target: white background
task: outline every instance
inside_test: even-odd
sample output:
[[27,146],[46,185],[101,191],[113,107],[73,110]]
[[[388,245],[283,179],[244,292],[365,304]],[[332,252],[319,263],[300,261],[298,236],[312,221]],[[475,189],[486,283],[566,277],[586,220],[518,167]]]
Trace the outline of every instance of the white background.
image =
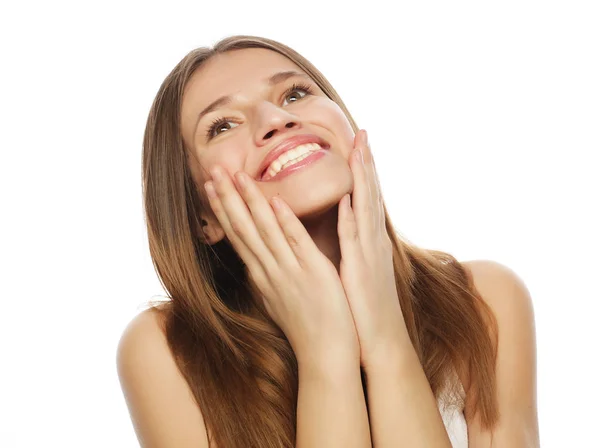
[[534,300],[538,343],[538,404],[542,447],[590,446],[598,442],[598,328],[600,221],[598,216],[600,125],[600,18],[597,1],[517,1],[367,2],[355,5],[329,2],[181,2],[24,2],[0,9],[1,80],[0,163],[2,304],[0,314],[0,447],[135,447],[137,442],[116,374],[115,353],[121,332],[146,301],[164,294],[150,262],[142,211],[140,168],[143,130],[151,102],[163,78],[188,51],[233,34],[252,34],[279,40],[300,52],[318,67],[338,90],[360,127],[368,130],[388,209],[400,233],[421,246],[450,252],[460,260],[491,259],[511,267],[526,283]]

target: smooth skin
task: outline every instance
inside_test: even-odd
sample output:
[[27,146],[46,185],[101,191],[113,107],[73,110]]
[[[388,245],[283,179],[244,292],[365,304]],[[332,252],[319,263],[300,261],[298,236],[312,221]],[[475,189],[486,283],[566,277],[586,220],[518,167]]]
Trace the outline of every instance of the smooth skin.
[[[251,211],[247,216],[272,216],[270,235],[276,222],[288,234],[305,228],[316,246],[339,272],[360,344],[360,361],[367,369],[373,446],[449,446],[433,397],[407,337],[397,300],[391,287],[387,240],[379,245],[372,240],[387,234],[381,232],[381,214],[374,213],[382,204],[369,146],[362,145],[365,164],[356,164],[351,158],[352,152],[360,146],[350,127],[341,110],[316,87],[311,95],[289,102],[280,95],[288,85],[266,86],[262,81],[275,72],[299,68],[285,57],[264,49],[248,49],[221,55],[195,76],[184,97],[182,133],[194,156],[193,172],[199,185],[208,179],[207,172],[216,165],[224,169],[224,181],[216,188],[219,200],[226,204],[228,220],[242,222],[239,213]],[[462,264],[473,273],[476,287],[495,313],[499,324],[498,390],[501,418],[491,443],[491,434],[478,426],[475,416],[467,416],[470,447],[539,447],[536,404],[535,329],[531,299],[525,285],[510,269],[492,261],[471,261]],[[149,309],[133,319],[121,338],[117,360],[121,382],[138,436],[145,446],[201,446],[207,440],[201,412],[191,399],[188,388],[175,366],[165,342],[159,314]],[[231,178],[236,172],[253,173],[268,150],[287,135],[305,132],[319,134],[331,144],[331,156],[277,183],[256,182],[248,176],[250,186],[242,195]],[[215,113],[232,117],[236,127],[227,129],[208,141],[202,137],[207,118],[194,127],[197,113],[220,94],[236,94],[237,102]],[[209,242],[240,234],[229,230],[222,213],[205,216],[209,222],[204,231]],[[381,263],[378,282],[370,285],[359,273],[373,261]],[[245,240],[249,246],[258,245],[257,235],[265,235],[265,222],[254,221],[257,232]],[[283,215],[271,208],[265,199],[278,195],[284,200]],[[346,193],[353,193],[353,208],[337,207]],[[356,377],[346,376],[347,386],[356,392]],[[343,357],[338,360],[350,370],[359,367]],[[285,326],[283,314],[271,307],[274,317]],[[356,419],[362,419],[362,404],[358,401]],[[362,347],[385,347],[380,353]],[[335,300],[338,311],[345,309],[340,300]],[[317,375],[321,388],[329,382]],[[342,328],[348,330],[347,319],[341,318]],[[363,426],[352,425],[361,433]],[[460,378],[467,390],[466,378]]]
[[344,349],[344,356],[359,358],[359,346],[355,327],[343,287],[335,267],[319,250],[302,224],[282,198],[271,198],[272,208],[249,175],[239,171],[233,180],[219,167],[213,167],[212,172],[215,186],[211,180],[205,184],[210,205],[235,249],[246,265],[251,283],[261,293],[266,309],[288,338],[299,362],[324,361]]
[[[534,314],[530,295],[523,281],[510,269],[498,263],[487,260],[474,260],[461,263],[473,273],[476,288],[495,314],[499,325],[499,352],[496,370],[501,419],[494,432],[493,442],[491,433],[482,429],[473,416],[467,416],[469,448],[535,448],[540,446],[537,410],[536,379],[536,348]],[[202,414],[211,410],[201,410],[196,404],[188,385],[178,369],[166,342],[162,315],[156,310],[150,309],[137,314],[126,328],[120,340],[117,352],[117,367],[121,385],[135,430],[142,448],[208,448],[208,434]],[[397,386],[397,380],[391,379],[388,384],[382,381],[378,383],[383,388]],[[391,419],[395,418],[393,402],[389,414]],[[461,379],[466,390],[468,386],[465,377]]]
[[[182,135],[189,152],[190,167],[198,189],[203,193],[203,184],[211,178],[210,169],[220,166],[232,179],[239,170],[252,177],[257,173],[263,159],[272,148],[288,137],[299,134],[315,134],[331,145],[327,155],[308,169],[302,170],[284,179],[269,182],[257,181],[256,186],[267,200],[275,196],[281,197],[301,222],[320,251],[332,262],[338,272],[341,256],[337,231],[337,206],[344,195],[353,191],[353,175],[348,161],[354,146],[355,132],[343,111],[294,63],[278,53],[260,48],[231,51],[212,58],[192,76],[185,90],[182,105]],[[202,216],[207,222],[202,231],[208,242],[214,244],[227,236],[225,230],[207,203],[206,209]],[[199,113],[216,99],[228,95],[233,96],[232,102],[205,115],[197,122]],[[278,77],[274,86],[266,82],[272,75],[291,71],[300,73],[291,77]],[[307,85],[311,91],[297,90],[287,91],[295,85]]]

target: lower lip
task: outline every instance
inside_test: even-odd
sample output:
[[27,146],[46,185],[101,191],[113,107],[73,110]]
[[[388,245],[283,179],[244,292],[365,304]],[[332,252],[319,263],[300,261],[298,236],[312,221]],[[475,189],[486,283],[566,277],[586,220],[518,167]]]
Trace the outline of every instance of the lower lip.
[[315,151],[311,154],[302,160],[280,171],[274,176],[268,179],[260,181],[269,182],[279,180],[309,165],[317,160],[321,159],[326,154],[326,150],[322,149],[321,150]]

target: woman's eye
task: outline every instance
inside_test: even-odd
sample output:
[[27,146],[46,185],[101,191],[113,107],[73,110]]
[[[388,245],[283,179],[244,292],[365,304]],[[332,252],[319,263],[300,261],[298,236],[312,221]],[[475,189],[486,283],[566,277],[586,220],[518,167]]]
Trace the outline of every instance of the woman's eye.
[[[231,120],[222,118],[216,118],[209,127],[206,133],[206,137],[207,141],[220,134],[220,132],[215,132],[224,129],[231,129],[231,125],[229,128],[225,128],[228,123],[233,123]],[[300,85],[294,84],[291,88],[287,89],[284,93],[284,100],[292,96],[297,96],[301,99],[308,95],[312,93],[312,92],[309,86]],[[295,92],[304,92],[300,95],[295,94]],[[297,99],[291,102],[296,102],[299,100]]]
[[[300,95],[300,99],[304,97],[309,93],[304,90],[306,89],[300,88],[293,88],[292,90],[288,91],[288,92],[285,97],[286,98],[290,98],[288,97],[293,96],[294,92],[298,92],[302,91],[306,92],[301,96]],[[296,100],[292,102],[296,102],[298,100]],[[296,96],[298,96],[297,94]]]
[[225,128],[228,123],[233,123],[232,121],[227,119],[217,118],[209,127],[206,134],[207,140],[208,140],[220,134],[215,134],[215,131]]

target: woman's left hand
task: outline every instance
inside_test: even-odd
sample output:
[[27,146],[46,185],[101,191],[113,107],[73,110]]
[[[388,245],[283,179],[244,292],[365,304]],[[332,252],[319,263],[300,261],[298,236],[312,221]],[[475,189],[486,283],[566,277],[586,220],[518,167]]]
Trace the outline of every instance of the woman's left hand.
[[396,287],[392,255],[392,244],[385,228],[385,218],[379,181],[365,131],[361,130],[355,137],[355,149],[350,157],[350,165],[354,179],[354,186],[351,205],[349,195],[344,196],[339,205],[338,230],[341,253],[340,276],[354,319],[360,345],[361,365],[366,368],[383,360],[388,356],[401,349],[402,345],[408,338]]

